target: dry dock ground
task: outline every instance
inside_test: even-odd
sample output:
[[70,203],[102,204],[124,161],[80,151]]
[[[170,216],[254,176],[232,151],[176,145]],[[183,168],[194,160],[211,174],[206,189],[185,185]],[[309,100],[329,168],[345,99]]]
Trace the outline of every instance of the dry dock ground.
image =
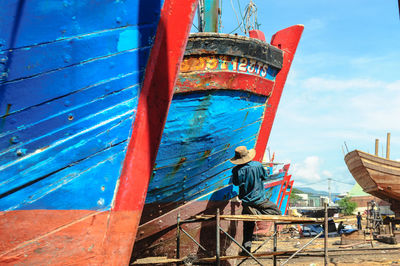
[[[358,240],[348,240],[347,245],[341,244],[341,237],[328,237],[328,250],[341,250],[329,252],[329,257],[328,261],[329,265],[400,265],[400,244],[388,244],[372,240],[368,234],[359,233]],[[324,259],[323,254],[324,242],[324,238],[318,238],[302,252],[303,254],[292,259],[284,265],[324,265]],[[292,236],[288,233],[281,233],[278,237],[278,251],[283,250],[297,250],[313,238],[300,238],[297,236]],[[267,252],[272,251],[273,247],[272,239],[268,241],[257,253],[262,252]],[[264,236],[258,240],[253,242],[253,250],[257,248],[268,237]],[[240,260],[235,264],[246,265],[259,265],[249,257],[247,260],[240,264]],[[264,265],[272,265],[272,258],[258,260]],[[278,257],[278,266],[286,261],[289,256]],[[355,225],[354,219],[349,219],[354,221],[346,223]],[[318,254],[320,256],[310,256]]]
[[[337,245],[340,241],[340,237],[332,237],[328,239],[328,248],[337,250],[340,249],[344,249],[341,251],[329,252],[329,264],[334,265],[400,265],[400,249],[393,249],[395,247],[400,248],[400,244],[395,245],[372,241],[373,247],[381,250],[371,250],[371,245],[369,241],[365,243],[357,245],[352,248],[340,248],[344,245]],[[324,239],[320,238],[314,241],[303,253],[305,254],[290,260],[286,265],[324,265],[323,251]],[[307,242],[312,238],[304,238],[296,239],[289,236],[281,235],[278,239],[278,250],[296,250]],[[267,252],[272,250],[272,243],[268,243],[265,247],[261,248],[258,252]],[[258,265],[255,261],[249,258],[240,265]],[[272,259],[258,259],[265,265],[272,265]],[[278,265],[284,262],[289,256],[284,257],[280,257],[278,261]],[[262,243],[261,241],[254,241],[254,247]],[[315,254],[319,250],[321,251],[318,257],[310,256]],[[387,250],[381,249],[383,248],[390,248]],[[236,262],[239,264],[240,260]]]

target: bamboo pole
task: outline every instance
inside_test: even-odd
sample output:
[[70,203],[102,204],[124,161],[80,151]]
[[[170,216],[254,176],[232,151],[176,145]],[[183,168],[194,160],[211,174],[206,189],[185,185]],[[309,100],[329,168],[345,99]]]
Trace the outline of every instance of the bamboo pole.
[[325,201],[324,206],[325,219],[324,222],[324,265],[328,265],[328,246],[327,242],[328,238],[328,211],[327,207],[328,205]]
[[218,207],[216,215],[216,265],[219,266],[220,264],[220,211]]
[[387,133],[387,138],[386,153],[386,159],[390,159],[390,137],[391,133]]
[[177,232],[176,241],[177,239],[176,248],[177,248],[176,257],[178,260],[180,257],[180,211],[177,216]]
[[[278,227],[277,223],[274,222],[274,229],[273,246],[273,252],[277,252],[277,237]],[[277,266],[277,257],[274,253],[273,258],[273,266]]]
[[379,139],[375,139],[375,155],[378,156],[379,148]]

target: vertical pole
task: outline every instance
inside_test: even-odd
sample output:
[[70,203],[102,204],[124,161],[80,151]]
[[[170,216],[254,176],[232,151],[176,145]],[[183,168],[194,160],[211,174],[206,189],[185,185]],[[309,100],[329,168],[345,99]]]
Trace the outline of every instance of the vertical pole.
[[219,0],[200,0],[198,6],[199,30],[201,32],[218,32],[219,22]]
[[[275,221],[274,223],[274,229],[273,246],[273,252],[275,253],[277,250],[277,225]],[[275,254],[273,256],[273,266],[277,266],[277,258]]]
[[379,139],[375,139],[375,155],[378,156],[379,148]]
[[328,193],[329,191],[328,205],[331,201],[332,203],[331,196],[331,180],[333,179],[329,178],[328,179]]
[[393,221],[390,221],[389,224],[389,233],[391,236],[395,236],[394,233],[393,227],[394,228],[395,228],[395,224],[394,226]]
[[219,208],[217,208],[216,219],[216,265],[219,266],[220,266],[220,212]]
[[390,159],[390,137],[391,133],[387,133],[387,138],[386,153],[386,159]]
[[180,257],[180,213],[178,213],[177,218],[177,240],[176,249],[177,247],[176,256],[178,260]]
[[324,210],[325,214],[324,225],[324,265],[328,265],[328,246],[327,242],[328,238],[328,212],[327,203],[324,203]]

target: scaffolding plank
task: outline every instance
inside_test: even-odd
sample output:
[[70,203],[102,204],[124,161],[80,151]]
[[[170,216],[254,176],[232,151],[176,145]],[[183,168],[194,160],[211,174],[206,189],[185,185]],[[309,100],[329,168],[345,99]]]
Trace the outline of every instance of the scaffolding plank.
[[183,259],[175,259],[164,257],[148,257],[140,259],[139,259],[132,263],[130,264],[133,265],[141,265],[158,264],[166,264],[175,263],[179,263],[183,262]]
[[[283,251],[252,253],[253,256],[257,258],[266,258],[275,255],[283,256],[287,256],[291,255],[298,250],[281,250]],[[363,248],[345,249],[341,248],[337,249],[329,249],[329,252],[341,252],[346,251],[351,252],[360,251],[364,251],[393,250],[399,250],[400,247],[384,247],[382,248]],[[324,249],[305,249],[302,251],[296,255],[303,256],[324,256]],[[250,258],[248,256],[244,256],[234,255],[232,256],[221,256],[219,260],[242,259]],[[198,263],[205,262],[212,262],[216,260],[216,256],[209,258],[202,258],[194,261]]]
[[[220,218],[226,220],[248,221],[271,221],[279,223],[320,223],[324,221],[324,219],[317,218],[301,217],[282,216],[278,215],[220,215]],[[200,215],[195,217],[197,218],[195,219],[208,219],[215,218],[215,215]]]

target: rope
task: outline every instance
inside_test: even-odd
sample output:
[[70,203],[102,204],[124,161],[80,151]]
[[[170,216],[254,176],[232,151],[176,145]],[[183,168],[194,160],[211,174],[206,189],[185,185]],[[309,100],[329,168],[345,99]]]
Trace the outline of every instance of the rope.
[[255,4],[252,0],[250,0],[249,4],[246,6],[245,10],[245,14],[243,19],[244,21],[243,22],[245,30],[245,34],[246,34],[251,30],[253,30],[258,29],[260,24],[258,24],[257,19],[257,8]]
[[[243,19],[241,16],[242,21],[239,21],[239,18],[233,3],[232,0],[230,0],[232,8],[235,14],[238,24],[238,25],[233,31],[229,32],[232,33],[238,29],[239,27],[242,32],[244,31],[241,26],[243,21]],[[240,9],[240,4],[238,1],[239,9],[239,11],[241,14]]]
[[[232,33],[238,29],[244,33],[245,34],[247,34],[250,30],[259,29],[259,25],[260,25],[257,21],[257,7],[255,3],[251,0],[250,0],[248,5],[245,8],[243,17],[242,14],[239,0],[237,0],[239,10],[239,14],[238,16],[238,14],[235,8],[232,0],[230,0],[232,8],[235,14],[238,24],[238,25],[233,31],[229,32]],[[239,17],[240,14],[240,20]]]

